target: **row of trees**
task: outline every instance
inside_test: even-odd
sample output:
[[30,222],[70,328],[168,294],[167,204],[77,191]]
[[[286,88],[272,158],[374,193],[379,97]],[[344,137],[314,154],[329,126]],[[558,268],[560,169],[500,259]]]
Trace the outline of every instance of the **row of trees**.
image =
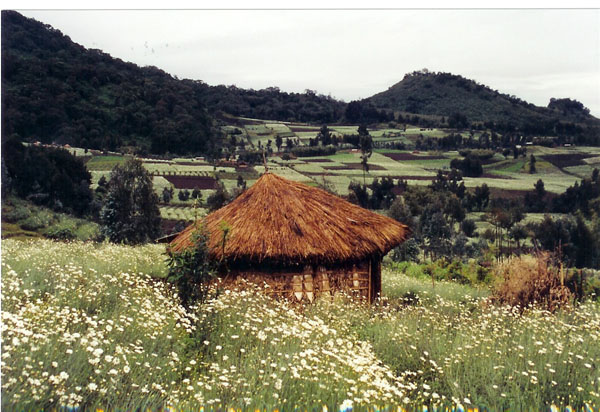
[[589,219],[595,214],[600,216],[600,170],[594,169],[590,178],[584,178],[580,182],[576,182],[563,193],[559,195],[552,194],[546,191],[543,180],[539,179],[534,186],[534,190],[525,194],[524,203],[527,212],[546,213],[571,213],[580,212],[585,217]]
[[[374,209],[387,209],[390,216],[408,225],[413,235],[411,239],[403,244],[395,253],[396,258],[418,260],[421,256],[435,260],[442,257],[462,259],[484,254],[491,250],[498,260],[507,255],[526,251],[524,241],[529,238],[534,247],[551,251],[559,250],[566,264],[581,267],[600,268],[600,260],[597,253],[589,250],[600,250],[600,198],[597,191],[599,173],[595,170],[591,179],[585,179],[571,188],[563,195],[552,197],[545,190],[541,178],[535,185],[532,191],[527,193],[524,198],[507,198],[493,197],[486,183],[467,191],[460,171],[453,169],[448,172],[439,171],[429,187],[411,186],[401,180],[396,183],[391,178],[375,179],[370,186],[353,182],[349,186],[349,200],[364,207]],[[571,207],[566,217],[556,220],[547,215],[541,223],[523,223],[527,212],[538,212],[540,207],[548,209],[552,205],[560,205],[569,198]],[[475,221],[466,218],[468,212],[484,212],[483,217],[492,227],[478,233]]]

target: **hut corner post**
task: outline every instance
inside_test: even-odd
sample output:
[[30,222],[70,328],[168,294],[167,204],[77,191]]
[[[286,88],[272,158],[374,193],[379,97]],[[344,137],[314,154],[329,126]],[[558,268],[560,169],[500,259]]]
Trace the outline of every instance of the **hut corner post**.
[[382,284],[381,277],[381,256],[375,256],[369,260],[369,300],[372,304],[381,294],[381,288]]
[[369,260],[368,275],[368,280],[369,278],[368,287],[368,291],[369,303],[372,303],[374,299],[373,298],[373,286],[372,269],[373,263],[371,259]]

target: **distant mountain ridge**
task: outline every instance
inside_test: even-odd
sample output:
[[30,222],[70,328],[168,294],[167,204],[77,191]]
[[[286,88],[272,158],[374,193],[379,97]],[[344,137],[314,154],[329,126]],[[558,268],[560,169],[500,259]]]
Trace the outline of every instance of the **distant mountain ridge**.
[[436,73],[424,70],[406,74],[403,80],[390,87],[387,91],[378,93],[365,100],[380,108],[406,112],[449,117],[457,112],[466,116],[469,121],[494,122],[498,123],[509,122],[519,123],[537,121],[563,121],[581,123],[600,124],[600,120],[590,115],[588,110],[581,103],[568,99],[554,99],[548,107],[539,107],[515,97],[504,94],[459,75],[448,73]]

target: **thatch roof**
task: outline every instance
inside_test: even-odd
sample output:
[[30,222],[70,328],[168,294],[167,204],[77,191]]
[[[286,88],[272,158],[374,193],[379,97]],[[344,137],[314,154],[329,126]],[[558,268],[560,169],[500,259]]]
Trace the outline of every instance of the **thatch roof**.
[[[288,180],[271,173],[266,173],[250,188],[229,204],[205,217],[205,224],[210,234],[209,247],[213,259],[223,259],[222,240],[222,222],[226,222],[230,229],[224,252],[226,260],[251,263],[272,262],[283,264],[310,263],[324,264],[357,261],[373,254],[384,254],[407,238],[409,232],[406,226],[392,219],[369,211],[344,200],[323,190]],[[191,235],[196,224],[192,224],[170,243],[171,251],[178,252],[191,244]]]

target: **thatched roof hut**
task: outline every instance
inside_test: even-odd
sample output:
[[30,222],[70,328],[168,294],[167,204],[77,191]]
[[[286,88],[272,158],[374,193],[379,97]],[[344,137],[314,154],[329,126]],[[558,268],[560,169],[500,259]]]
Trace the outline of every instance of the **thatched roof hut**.
[[[361,208],[323,190],[288,180],[267,172],[250,188],[228,205],[206,216],[204,222],[210,235],[208,244],[212,259],[226,260],[233,277],[240,276],[270,284],[274,293],[312,300],[317,293],[334,292],[338,289],[360,290],[359,296],[372,300],[380,291],[380,262],[383,255],[408,237],[408,228],[397,221]],[[197,224],[192,224],[170,243],[171,251],[177,252],[190,246],[192,233]],[[224,221],[230,229],[224,250],[222,246],[223,233],[221,229]],[[348,282],[356,288],[347,287]]]

